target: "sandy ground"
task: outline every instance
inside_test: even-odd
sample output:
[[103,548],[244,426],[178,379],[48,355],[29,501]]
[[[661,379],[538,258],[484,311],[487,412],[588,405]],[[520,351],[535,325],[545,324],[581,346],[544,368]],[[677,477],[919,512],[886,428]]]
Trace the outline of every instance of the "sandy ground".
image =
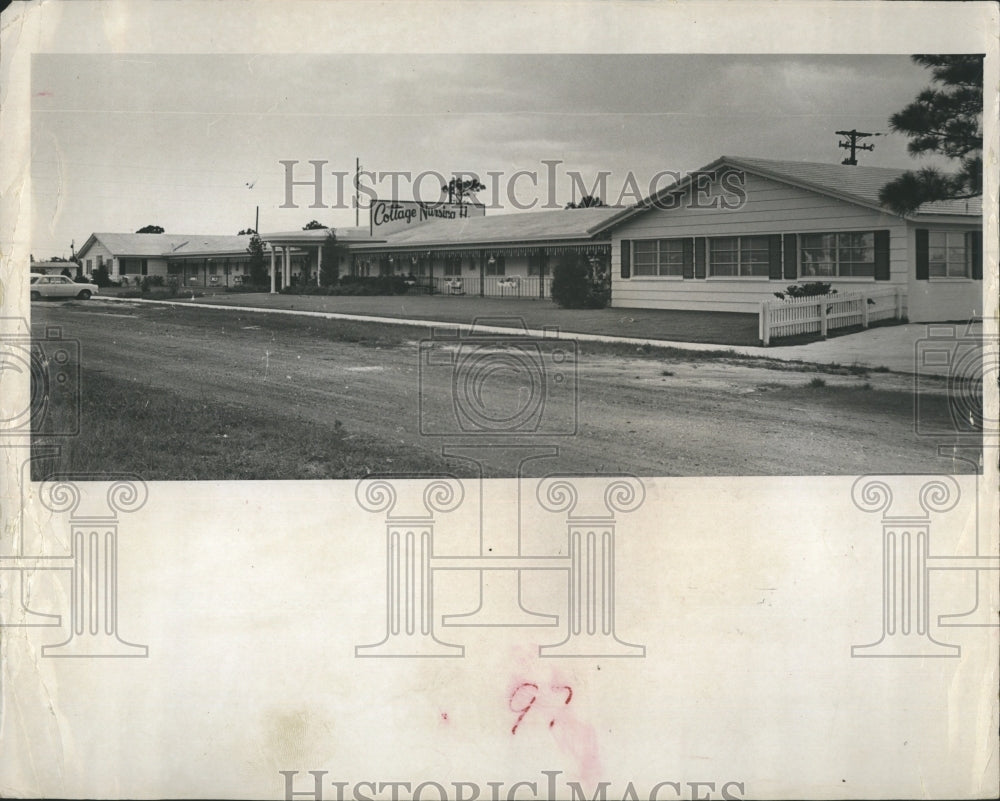
[[[523,437],[489,435],[490,443],[559,448],[557,456],[527,463],[525,474],[536,475],[557,471],[629,472],[644,475],[812,475],[962,471],[960,466],[937,456],[937,443],[916,436],[913,423],[913,377],[893,374],[821,375],[827,386],[812,388],[805,386],[818,374],[721,360],[625,357],[607,349],[574,357],[570,348],[558,368],[547,350],[544,405],[533,419],[537,430]],[[539,397],[524,376],[505,371],[483,374],[483,397],[465,394],[471,383],[446,363],[457,351],[439,348],[446,364],[420,371],[419,333],[393,327],[393,335],[407,337],[401,344],[379,347],[338,340],[336,322],[285,317],[279,324],[265,315],[95,301],[33,304],[33,328],[61,324],[65,336],[80,339],[83,368],[179,393],[196,403],[221,402],[270,411],[276,419],[322,426],[337,425],[409,448],[436,453],[464,430],[456,417],[456,396],[463,408],[482,400],[481,413],[493,419],[514,415]],[[488,457],[488,475],[514,475],[525,449],[482,448],[482,436],[463,439]],[[498,365],[513,355],[510,350],[494,349],[487,354]]]

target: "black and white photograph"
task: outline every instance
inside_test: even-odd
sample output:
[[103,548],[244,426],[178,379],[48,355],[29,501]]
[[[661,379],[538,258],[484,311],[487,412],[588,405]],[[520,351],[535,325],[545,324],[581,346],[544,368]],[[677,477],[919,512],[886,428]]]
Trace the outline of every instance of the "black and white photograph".
[[[352,479],[368,474],[442,470],[470,476],[471,465],[441,453],[448,444],[547,444],[554,455],[533,461],[529,473],[605,471],[670,476],[965,472],[981,426],[982,373],[967,358],[982,338],[982,55],[686,55],[526,54],[394,55],[150,55],[140,61],[111,54],[36,54],[32,66],[31,132],[33,220],[30,288],[33,322],[74,332],[82,351],[79,399],[79,434],[52,465],[40,458],[35,472],[131,469],[151,479]],[[488,476],[520,476],[519,452],[496,447],[482,462]]]
[[979,798],[997,794],[998,523],[997,6],[986,2],[341,2],[28,0],[2,10],[0,229],[0,444],[4,458],[0,579],[0,795],[15,797],[440,799]]

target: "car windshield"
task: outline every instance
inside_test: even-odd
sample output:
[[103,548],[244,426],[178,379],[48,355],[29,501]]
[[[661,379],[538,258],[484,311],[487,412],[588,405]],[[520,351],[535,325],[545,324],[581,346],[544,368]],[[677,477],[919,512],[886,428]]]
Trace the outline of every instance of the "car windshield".
[[40,276],[34,275],[31,278],[30,283],[33,284],[37,282],[39,280]]

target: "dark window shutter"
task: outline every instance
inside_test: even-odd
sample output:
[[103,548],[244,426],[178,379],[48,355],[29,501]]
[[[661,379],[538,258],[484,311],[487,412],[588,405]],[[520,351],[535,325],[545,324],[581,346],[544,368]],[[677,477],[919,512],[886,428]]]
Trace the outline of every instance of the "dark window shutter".
[[700,236],[694,240],[694,250],[695,254],[694,265],[695,267],[694,278],[706,278],[706,238]]
[[798,257],[797,248],[797,234],[787,234],[784,236],[783,275],[784,279],[793,281],[797,279],[797,261]]
[[781,235],[768,235],[769,245],[769,279],[774,280],[781,280],[783,275],[782,260],[782,240]]
[[928,233],[928,229],[915,229],[915,256],[916,280],[929,280],[929,256]]
[[692,279],[694,276],[694,241],[691,239],[684,239],[682,243],[682,253],[683,263],[682,274],[684,279]]
[[631,274],[631,266],[630,262],[631,248],[631,241],[622,239],[621,242],[621,254],[620,274],[621,278],[626,279],[630,278]]
[[874,278],[878,281],[886,281],[890,280],[890,254],[889,250],[890,236],[890,232],[886,230],[874,231],[874,239],[875,249]]
[[971,277],[976,280],[982,280],[983,276],[982,231],[972,231],[967,234],[967,251],[969,254],[971,270]]

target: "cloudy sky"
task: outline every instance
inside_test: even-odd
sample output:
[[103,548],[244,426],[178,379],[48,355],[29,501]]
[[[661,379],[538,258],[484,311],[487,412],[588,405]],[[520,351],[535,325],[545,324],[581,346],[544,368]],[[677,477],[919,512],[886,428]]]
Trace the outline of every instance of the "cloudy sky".
[[[295,230],[314,218],[330,226],[354,225],[352,208],[310,208],[312,189],[295,189],[297,209],[279,208],[285,201],[285,159],[298,161],[297,180],[313,176],[309,160],[326,160],[323,204],[337,205],[337,182],[330,172],[353,173],[356,156],[368,172],[502,172],[505,177],[486,180],[508,212],[517,211],[507,197],[507,181],[518,169],[539,173],[537,190],[526,177],[518,178],[514,197],[520,205],[569,202],[574,187],[566,171],[578,171],[590,185],[599,171],[609,171],[605,201],[617,201],[631,173],[643,189],[658,171],[697,169],[724,154],[838,163],[845,156],[833,131],[852,128],[889,134],[886,120],[928,84],[929,74],[904,56],[496,55],[37,55],[32,62],[32,126],[33,252],[36,257],[67,256],[94,231],[130,231],[155,223],[174,233],[232,234],[252,224],[259,204],[261,231]],[[858,158],[863,165],[911,167],[904,136],[890,135],[873,140],[877,149]],[[391,195],[390,180],[363,177],[382,197]],[[436,181],[429,177],[420,186],[421,199],[428,199]],[[560,161],[550,187],[544,160]],[[413,198],[413,186],[402,178],[398,197]]]

